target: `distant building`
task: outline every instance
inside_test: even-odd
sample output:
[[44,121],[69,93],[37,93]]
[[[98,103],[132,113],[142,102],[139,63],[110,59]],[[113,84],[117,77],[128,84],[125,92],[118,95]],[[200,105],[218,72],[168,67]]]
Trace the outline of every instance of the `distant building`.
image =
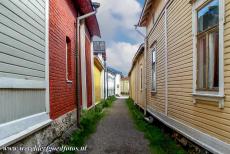
[[121,78],[120,86],[121,88],[120,87],[121,91],[121,95],[129,95],[129,77],[123,77],[125,78]]
[[[99,100],[99,95],[101,95],[101,99],[106,99],[107,93],[107,86],[106,82],[107,78],[106,71],[107,71],[106,64],[106,46],[105,41],[93,41],[94,60],[94,64],[95,63],[97,67],[94,67],[94,74],[95,72],[94,78],[98,78],[93,80],[98,80],[94,82],[99,82],[99,78],[98,77],[99,73],[95,71],[98,71],[98,64],[102,65],[103,69],[102,71],[101,69],[100,76],[101,79],[100,84],[100,93],[102,94],[99,94],[98,87],[95,89],[95,95],[98,95],[96,96],[95,97],[97,103]],[[94,86],[96,86],[96,83],[94,83]]]
[[110,67],[107,68],[107,74],[108,78],[107,82],[108,86],[107,92],[108,90],[108,96],[112,96],[114,95],[119,96],[121,95],[120,84],[121,79],[122,75],[122,72],[118,71],[117,70]]

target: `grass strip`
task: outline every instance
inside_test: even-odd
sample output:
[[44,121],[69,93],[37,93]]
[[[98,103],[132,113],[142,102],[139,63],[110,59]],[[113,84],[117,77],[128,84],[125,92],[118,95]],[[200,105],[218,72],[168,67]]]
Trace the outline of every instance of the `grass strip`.
[[[94,133],[96,130],[98,122],[104,117],[105,113],[103,110],[105,108],[111,107],[113,103],[113,102],[117,99],[113,96],[109,97],[107,98],[109,99],[103,100],[93,108],[90,110],[86,111],[82,111],[82,113],[80,121],[80,126],[81,126],[72,136],[68,145],[66,146],[73,147],[80,147],[84,145],[86,140],[90,137],[90,135]],[[67,151],[62,153],[67,154],[72,154],[76,152]]]
[[150,124],[144,120],[144,116],[141,112],[134,104],[133,100],[129,98],[129,99],[126,100],[126,103],[133,118],[135,124],[138,130],[144,133],[146,139],[148,139],[150,143],[149,146],[152,154],[184,154],[186,153],[183,148],[174,141],[170,136],[163,133],[160,128],[157,127],[151,124]]

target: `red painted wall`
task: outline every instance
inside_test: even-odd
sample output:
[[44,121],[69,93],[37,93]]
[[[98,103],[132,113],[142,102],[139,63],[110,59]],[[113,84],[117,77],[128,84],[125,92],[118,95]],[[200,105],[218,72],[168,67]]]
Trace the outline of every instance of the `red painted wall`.
[[92,78],[93,80],[92,74],[93,76],[92,72],[92,68],[91,55],[91,42],[89,33],[86,30],[86,40],[85,44],[86,48],[85,55],[86,53],[86,71],[87,77],[86,75],[87,87],[87,106],[88,108],[92,106],[93,102],[92,97]]
[[[75,84],[76,80],[75,64],[76,62],[75,58],[76,32],[75,24],[77,15],[77,13],[71,0],[50,0],[50,20],[49,27],[50,25],[49,34],[49,49],[50,63],[49,61],[50,67],[50,76],[49,74],[50,80],[50,115],[53,120],[64,114],[75,109],[76,107],[76,102],[75,98],[76,90]],[[67,83],[66,80],[66,39],[67,35],[71,41],[71,71],[73,79],[73,83]]]

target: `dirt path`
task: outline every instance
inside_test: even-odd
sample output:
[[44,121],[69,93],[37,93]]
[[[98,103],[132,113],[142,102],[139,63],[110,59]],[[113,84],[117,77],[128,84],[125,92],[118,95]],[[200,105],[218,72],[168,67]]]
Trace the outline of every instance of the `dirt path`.
[[113,105],[113,107],[109,109],[108,114],[99,124],[97,130],[97,132],[91,136],[91,138],[87,141],[86,145],[88,146],[87,154],[149,154],[148,142],[144,137],[143,133],[140,132],[136,130],[132,120],[131,115],[130,115],[124,99],[118,99]]

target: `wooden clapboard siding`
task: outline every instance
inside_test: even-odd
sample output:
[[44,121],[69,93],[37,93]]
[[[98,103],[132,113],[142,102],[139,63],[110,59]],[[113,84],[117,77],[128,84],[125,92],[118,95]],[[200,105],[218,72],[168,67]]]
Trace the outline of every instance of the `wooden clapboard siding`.
[[135,101],[136,95],[135,96],[136,87],[135,80],[136,82],[135,73],[135,69],[134,67],[131,73],[130,79],[131,87],[131,95],[130,93],[131,98]]
[[102,89],[101,77],[102,73],[101,75],[101,71],[97,66],[97,64],[96,66],[94,61],[94,88],[95,96],[95,100],[97,103],[101,101],[101,91],[102,93],[101,89]]
[[[134,101],[136,103],[141,107],[143,108],[145,107],[145,103],[144,98],[145,98],[144,87],[145,70],[144,69],[144,54],[142,53],[140,54],[138,54],[135,60],[135,63],[133,63],[133,67],[130,73],[130,77],[129,75],[130,81],[130,96]],[[143,89],[141,90],[141,72],[141,67],[142,69],[142,77]]]
[[[27,83],[27,80],[44,81],[45,84],[46,52],[45,48],[46,44],[45,40],[46,34],[46,28],[45,5],[46,5],[44,0],[0,0],[0,70],[0,82],[2,77],[6,78],[17,79],[26,79],[24,80],[15,80],[15,82],[23,82]],[[46,89],[35,89],[38,87],[29,87],[32,89],[20,89],[21,87],[5,89],[4,86],[0,91],[0,124],[12,121],[39,113],[46,112]]]
[[[164,113],[165,109],[165,49],[165,41],[164,34],[165,36],[164,25],[165,27],[164,20],[164,14],[159,18],[159,23],[158,21],[157,25],[153,31],[150,35],[148,39],[147,61],[147,105],[155,109],[159,112]],[[157,48],[156,55],[156,93],[152,93],[152,49],[149,47],[155,42],[156,44],[156,50]]]
[[35,80],[45,80],[45,17],[45,5],[44,1],[35,1],[27,0],[23,1],[17,0],[10,0],[6,1],[2,0],[0,2],[0,18],[1,16],[0,26],[0,72],[4,77],[17,78],[29,78]]
[[[168,35],[168,116],[173,118],[179,121],[184,123],[189,126],[197,129],[212,136],[216,137],[226,142],[230,143],[230,116],[229,99],[228,95],[230,94],[228,81],[230,83],[229,77],[227,77],[230,72],[229,66],[229,50],[228,45],[230,41],[228,36],[230,32],[228,29],[230,22],[226,22],[225,29],[225,93],[226,97],[225,102],[225,109],[218,109],[218,102],[198,101],[197,100],[197,104],[193,104],[192,88],[193,63],[193,56],[192,25],[192,6],[186,1],[178,0],[174,0],[168,8],[168,18],[167,22],[168,30],[167,37]],[[226,2],[226,21],[229,20],[230,5],[229,4],[230,2]]]
[[[138,73],[137,71],[138,79],[137,77],[138,84],[137,82],[138,86],[137,92],[138,94],[138,99],[137,103],[143,108],[145,104],[144,103],[144,90],[143,92],[144,88],[144,81],[143,83],[144,75],[144,56],[143,54],[141,55],[140,56],[137,63]],[[141,67],[142,69],[142,82],[141,79]],[[141,81],[142,83],[142,90],[141,87]]]
[[15,90],[17,89],[1,90],[0,88],[0,124],[11,121],[21,118],[25,117],[38,113],[44,112],[46,111],[45,106],[45,91],[43,90]]
[[148,22],[149,22],[148,26],[147,27],[147,32],[148,34],[151,30],[154,24],[154,20],[155,22],[156,20],[160,14],[162,9],[164,5],[164,0],[155,0],[153,5],[151,6],[152,8],[152,10],[149,14]]

